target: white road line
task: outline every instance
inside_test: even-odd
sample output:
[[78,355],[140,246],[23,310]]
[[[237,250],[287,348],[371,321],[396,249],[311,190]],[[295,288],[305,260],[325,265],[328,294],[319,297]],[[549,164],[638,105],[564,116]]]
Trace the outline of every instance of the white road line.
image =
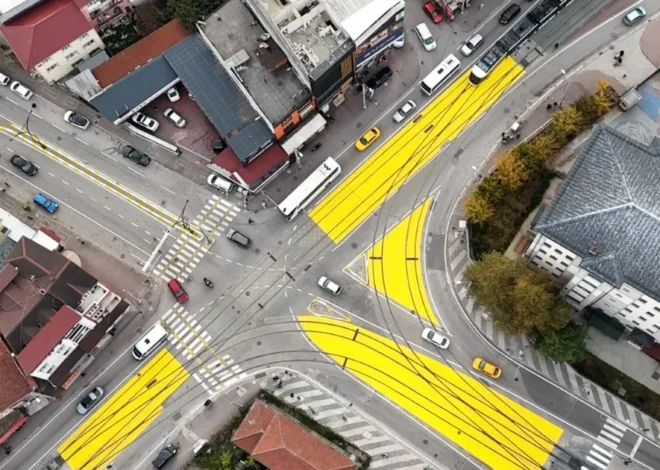
[[7,149],[10,153],[14,153],[14,152],[11,148],[7,147]]
[[133,222],[131,222],[132,225],[136,227],[139,227],[139,225]]
[[144,238],[142,238],[147,244],[151,245],[151,242],[148,240]]
[[109,211],[113,210],[109,207],[104,205],[104,208]]
[[81,194],[83,194],[83,191],[78,188],[76,188],[76,191],[80,193]]
[[52,124],[53,127],[64,133],[66,133],[66,131],[60,127],[54,124]]
[[160,186],[161,188],[170,193],[174,195],[176,194],[176,193],[165,187],[161,185]]
[[102,152],[102,156],[103,155],[109,158],[114,161],[116,161],[118,160],[114,158],[108,154],[104,152]]
[[62,183],[68,186],[70,185],[67,181],[63,180],[61,180]]
[[152,235],[149,231],[145,230],[145,232],[147,235],[152,236]]
[[122,215],[118,213],[117,215],[121,218],[124,219],[126,218]]
[[48,172],[49,175],[53,177],[56,177],[56,175],[50,172]]
[[20,104],[8,97],[6,99],[10,102],[16,105],[16,106],[20,106]]
[[85,141],[79,138],[80,137],[75,137],[76,140],[84,144],[85,145],[89,146],[89,144]]
[[33,111],[32,115],[40,119],[43,119],[40,115],[34,112]]

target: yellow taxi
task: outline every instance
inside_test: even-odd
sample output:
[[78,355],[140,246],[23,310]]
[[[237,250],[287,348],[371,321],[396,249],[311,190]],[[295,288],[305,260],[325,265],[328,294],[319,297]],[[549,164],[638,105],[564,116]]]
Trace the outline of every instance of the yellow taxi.
[[494,379],[499,379],[502,373],[501,368],[480,358],[478,357],[473,360],[472,368]]
[[372,127],[366,132],[356,141],[355,146],[358,151],[363,151],[367,149],[375,140],[379,138],[381,134],[380,130],[376,127]]

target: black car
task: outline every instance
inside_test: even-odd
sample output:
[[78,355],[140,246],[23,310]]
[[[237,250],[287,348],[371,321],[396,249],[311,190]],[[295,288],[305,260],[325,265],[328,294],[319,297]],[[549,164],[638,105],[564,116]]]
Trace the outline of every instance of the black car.
[[512,20],[521,12],[521,7],[517,4],[514,3],[507,7],[499,17],[499,22],[504,25],[508,24]]
[[162,468],[175,456],[179,449],[174,445],[168,445],[160,451],[156,458],[152,462],[153,466],[158,469]]
[[251,246],[251,242],[250,238],[237,231],[233,229],[229,229],[226,234],[227,238],[242,247],[246,249]]
[[144,153],[138,150],[131,146],[125,146],[122,150],[122,155],[126,158],[128,158],[141,165],[146,167],[151,161],[150,157]]
[[393,74],[392,70],[388,67],[384,67],[384,68],[380,70],[367,81],[366,84],[369,88],[375,89],[378,88],[387,82],[391,78]]
[[18,155],[13,155],[10,160],[11,164],[19,168],[26,174],[30,176],[37,175],[38,169],[34,164]]

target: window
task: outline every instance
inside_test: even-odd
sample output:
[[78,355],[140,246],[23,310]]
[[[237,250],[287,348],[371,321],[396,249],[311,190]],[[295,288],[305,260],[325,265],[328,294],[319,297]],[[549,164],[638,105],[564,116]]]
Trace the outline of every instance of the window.
[[547,251],[543,249],[538,250],[543,254],[547,254]]
[[640,324],[638,321],[634,320],[633,319],[632,323],[637,326],[641,325]]
[[68,59],[69,59],[77,55],[79,53],[76,51],[75,51],[71,52],[72,53],[66,55],[65,58]]
[[651,334],[655,333],[653,331],[649,329],[645,329],[645,331]]
[[82,35],[81,34],[81,38],[85,38],[89,36],[89,33],[87,32],[85,33]]
[[558,249],[554,249],[554,252],[561,255],[562,253],[562,251]]
[[641,302],[643,304],[649,303],[646,301],[648,300],[646,300],[642,298],[638,299],[638,302]]
[[552,267],[552,263],[548,261],[545,261],[545,264],[549,265],[548,266]]
[[569,264],[563,261],[559,263],[561,264],[559,265],[561,265],[565,268],[566,268],[570,265]]
[[47,72],[49,72],[57,68],[58,66],[58,64],[56,63],[46,69]]
[[90,46],[95,44],[95,40],[93,39],[83,44],[84,49],[85,48],[90,47]]
[[552,255],[550,255],[550,259],[555,260],[553,261],[558,261],[558,258]]
[[60,50],[65,51],[71,48],[71,45],[70,44],[65,46]]

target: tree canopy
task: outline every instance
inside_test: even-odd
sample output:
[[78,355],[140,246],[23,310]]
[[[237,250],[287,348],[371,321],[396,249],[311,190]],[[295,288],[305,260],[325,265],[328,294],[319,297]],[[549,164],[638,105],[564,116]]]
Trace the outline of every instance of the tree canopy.
[[535,346],[540,353],[549,358],[557,362],[578,363],[584,361],[586,354],[585,342],[587,335],[585,328],[570,321],[564,328],[539,335],[535,342]]

